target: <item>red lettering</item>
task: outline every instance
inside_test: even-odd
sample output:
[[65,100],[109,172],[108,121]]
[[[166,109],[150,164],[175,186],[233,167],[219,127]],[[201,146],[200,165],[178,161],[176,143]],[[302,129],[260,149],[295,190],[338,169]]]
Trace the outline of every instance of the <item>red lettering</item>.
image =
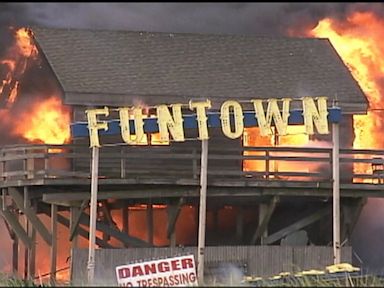
[[183,269],[188,268],[194,268],[194,266],[193,259],[191,258],[185,258],[181,260],[182,264],[182,267]]
[[139,276],[143,276],[144,274],[141,266],[134,266],[132,269],[132,277]]
[[158,272],[156,271],[156,267],[155,263],[151,263],[153,264],[145,264],[144,267],[144,271],[146,275],[152,274]]
[[192,284],[193,283],[196,281],[196,277],[197,278],[195,273],[190,273],[189,276],[189,280]]
[[169,285],[168,281],[166,277],[163,278],[164,282],[164,286],[169,286]]
[[119,278],[125,278],[130,277],[130,272],[129,268],[121,268],[119,269],[118,270]]
[[163,283],[163,278],[158,278],[158,286],[164,286],[162,285]]
[[167,262],[159,262],[158,265],[158,271],[161,272],[166,272],[170,271],[169,263]]
[[169,278],[169,284],[170,286],[174,286],[174,275],[170,275]]
[[179,259],[177,260],[172,260],[171,263],[172,270],[180,270],[180,264]]
[[189,283],[188,275],[184,274],[182,274],[180,275],[182,279],[181,278],[181,282],[182,284]]

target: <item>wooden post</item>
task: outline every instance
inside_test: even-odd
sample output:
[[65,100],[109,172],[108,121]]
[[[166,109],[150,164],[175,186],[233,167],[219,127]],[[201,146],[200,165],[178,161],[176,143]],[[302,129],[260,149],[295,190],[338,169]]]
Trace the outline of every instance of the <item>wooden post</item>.
[[50,279],[51,285],[55,285],[56,279],[57,249],[57,205],[53,204],[51,204],[51,227],[52,243],[50,251],[51,252],[50,256],[51,256],[50,277]]
[[92,150],[91,185],[91,190],[90,213],[90,218],[89,247],[88,262],[87,266],[88,272],[88,285],[92,285],[94,280],[95,260],[95,247],[96,229],[97,207],[98,178],[99,154],[99,147],[93,147]]
[[240,205],[241,206],[238,206],[236,217],[236,239],[241,243],[239,243],[241,246],[243,240],[244,222],[244,207]]
[[152,247],[153,245],[154,228],[153,225],[153,205],[148,203],[146,212],[147,226],[147,238],[148,242]]
[[13,253],[12,254],[12,272],[14,276],[18,275],[18,260],[19,252],[18,254],[19,243],[17,235],[14,235],[13,239],[12,248]]
[[[29,248],[26,246],[25,245],[24,252],[24,279],[28,280],[30,276],[28,273],[28,263],[29,263],[28,259],[30,255],[30,248]],[[29,200],[28,187],[24,186],[23,189],[23,201],[24,209],[28,209],[30,205],[29,204]],[[26,214],[24,214],[24,228],[27,234],[27,235],[29,239],[29,223],[28,218]],[[25,151],[24,149],[24,153],[26,153]],[[28,167],[27,164],[26,167]],[[29,162],[24,162],[27,163]]]
[[[35,265],[36,243],[35,245],[36,239],[36,231],[32,224],[29,220],[25,213],[25,230],[31,242],[31,247],[25,247],[24,268],[24,275],[25,279],[33,279],[35,275]],[[29,196],[28,187],[25,186],[23,189],[24,205],[24,209],[32,209],[34,214],[37,209],[37,203],[35,202],[33,208]]]
[[[72,206],[70,208],[70,214],[69,229],[70,231],[74,231],[73,237],[71,238],[70,239],[71,243],[70,256],[70,279],[71,283],[73,280],[72,275],[73,277],[73,268],[74,258],[73,260],[74,251],[77,247],[78,238],[77,234],[78,235],[77,229],[76,229],[72,226],[76,225],[77,223],[75,224],[75,220],[79,213],[81,213],[81,212],[79,208],[80,207]],[[89,237],[88,235],[87,238]]]
[[199,216],[199,220],[198,243],[198,265],[197,269],[199,286],[204,284],[204,264],[205,242],[206,218],[206,205],[207,183],[207,176],[208,154],[208,140],[202,140],[201,162],[200,189],[200,197]]
[[[261,227],[261,223],[262,224],[264,219],[266,218],[268,209],[268,205],[264,203],[260,203],[259,206],[259,212],[258,227]],[[260,235],[260,244],[263,245],[264,239],[267,237],[268,233],[268,223],[267,225],[266,223],[265,227],[262,232],[262,235]],[[254,240],[252,244],[255,244],[256,240],[256,234],[254,238],[253,236],[253,240]],[[269,222],[269,218],[267,222],[267,223]]]
[[[122,210],[122,226],[123,232],[129,235],[129,206],[127,201],[124,201],[124,204]],[[127,248],[130,246],[126,245],[124,246]]]
[[332,138],[333,142],[332,153],[332,158],[333,190],[333,250],[334,264],[338,264],[341,262],[340,237],[340,188],[339,153],[339,123],[332,123]]

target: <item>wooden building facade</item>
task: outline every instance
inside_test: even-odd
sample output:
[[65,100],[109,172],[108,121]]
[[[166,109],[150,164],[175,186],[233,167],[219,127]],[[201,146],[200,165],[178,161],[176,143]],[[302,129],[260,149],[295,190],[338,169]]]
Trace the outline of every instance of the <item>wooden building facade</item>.
[[[151,107],[158,104],[187,103],[192,99],[210,99],[216,111],[224,100],[248,101],[252,99],[317,97],[326,96],[342,110],[340,164],[341,177],[342,245],[348,247],[353,228],[367,197],[382,197],[383,182],[374,170],[357,174],[353,169],[354,163],[363,163],[369,167],[375,167],[381,163],[384,151],[353,149],[353,115],[366,113],[368,104],[366,97],[327,39],[277,38],[225,35],[185,34],[122,31],[101,31],[66,29],[53,29],[34,27],[32,31],[39,51],[55,76],[65,104],[72,108],[72,122],[86,121],[85,109],[105,106],[116,107],[142,104]],[[210,225],[206,235],[206,246],[239,247],[239,251],[256,246],[255,258],[263,247],[286,246],[306,246],[305,251],[313,246],[329,246],[332,241],[332,148],[328,147],[289,147],[278,145],[244,146],[244,139],[231,139],[224,137],[220,129],[210,129],[208,168],[207,211]],[[100,150],[99,175],[99,215],[96,228],[103,234],[95,239],[98,247],[124,249],[127,256],[134,249],[159,247],[154,238],[154,209],[165,209],[167,215],[164,227],[167,246],[175,249],[179,246],[196,247],[197,231],[192,225],[191,241],[180,241],[182,232],[177,230],[177,224],[182,211],[188,207],[197,220],[198,212],[201,144],[195,131],[190,131],[185,142],[159,145],[155,142],[145,146],[116,145],[122,142],[120,137],[100,137],[104,145]],[[52,273],[55,269],[57,223],[67,226],[70,230],[68,242],[80,237],[88,239],[91,156],[88,139],[73,139],[69,145],[14,145],[1,148],[0,162],[2,197],[2,214],[12,231],[30,251],[29,276],[35,275],[33,250],[35,233],[39,233],[52,250]],[[136,227],[129,227],[129,209],[140,205],[146,207],[145,239],[129,234]],[[306,172],[296,171],[294,164],[289,172],[272,169],[278,162],[293,163],[304,166],[318,163],[320,168]],[[263,162],[264,171],[245,171],[244,161]],[[25,231],[16,218],[18,210],[26,215],[31,226],[30,231]],[[46,227],[37,216],[41,213],[51,216],[51,227]],[[133,258],[118,258],[107,265],[116,266]],[[310,139],[331,143],[330,136],[315,136]],[[222,228],[222,223],[229,220],[234,223],[230,229]],[[351,250],[347,250],[344,260],[351,261]],[[114,216],[117,210],[122,223],[116,223]],[[144,257],[161,257],[154,255],[143,252]],[[68,217],[58,214],[58,210],[67,212]],[[117,239],[119,246],[112,243],[111,238]],[[314,268],[314,262],[305,268]],[[260,271],[253,267],[252,272]]]

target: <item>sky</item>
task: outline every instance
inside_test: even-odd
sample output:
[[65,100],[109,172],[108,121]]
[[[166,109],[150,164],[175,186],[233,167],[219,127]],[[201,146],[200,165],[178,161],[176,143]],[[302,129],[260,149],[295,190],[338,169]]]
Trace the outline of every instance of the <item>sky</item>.
[[[384,4],[380,3],[284,3],[269,3],[265,2],[253,3],[246,2],[226,3],[179,3],[175,2],[171,3],[142,3],[106,3],[100,2],[94,3],[90,2],[82,3],[4,3],[0,4],[0,40],[6,42],[9,34],[1,33],[10,26],[36,26],[60,28],[72,28],[124,30],[159,32],[176,32],[239,34],[261,36],[287,36],[287,28],[306,31],[316,26],[319,20],[325,17],[330,17],[344,19],[351,11],[373,11],[384,17]],[[0,268],[10,252],[10,246],[5,248],[0,245]],[[5,231],[4,224],[0,220],[0,231]],[[384,230],[383,226],[378,228]]]

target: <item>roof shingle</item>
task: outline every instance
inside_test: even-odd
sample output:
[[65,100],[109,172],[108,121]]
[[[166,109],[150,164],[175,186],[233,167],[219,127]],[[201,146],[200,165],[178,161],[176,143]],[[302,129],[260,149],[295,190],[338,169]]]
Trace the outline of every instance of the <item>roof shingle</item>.
[[101,31],[70,29],[33,28],[34,36],[40,48],[45,55],[63,88],[66,104],[89,105],[130,105],[139,100],[150,105],[164,103],[185,102],[192,98],[208,98],[215,102],[230,99],[278,98],[289,97],[296,98],[304,96],[326,96],[333,100],[336,96],[343,111],[364,112],[367,106],[367,100],[360,88],[327,39],[281,38],[258,37],[235,35],[227,35],[118,31]]

